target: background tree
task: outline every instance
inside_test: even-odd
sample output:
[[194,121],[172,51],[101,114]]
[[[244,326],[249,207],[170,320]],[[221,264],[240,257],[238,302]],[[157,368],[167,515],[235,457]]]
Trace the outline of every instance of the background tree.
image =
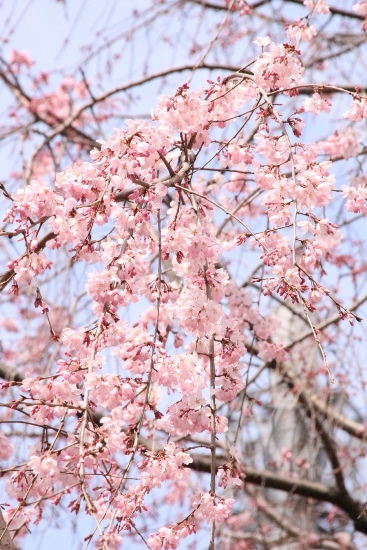
[[[3,154],[11,159],[2,166],[1,291],[1,460],[4,491],[0,533],[2,548],[31,547],[34,534],[59,521],[84,535],[75,547],[122,548],[297,548],[353,549],[366,547],[367,523],[365,485],[366,424],[363,308],[367,299],[365,230],[366,198],[364,130],[366,126],[365,57],[367,2],[347,2],[334,6],[322,0],[290,1],[160,1],[146,2],[130,13],[123,3],[108,1],[103,12],[94,4],[48,3],[49,13],[71,18],[55,69],[46,71],[17,45],[22,28],[41,5],[32,1],[23,12],[3,5],[4,23],[0,62],[3,108],[0,136]],[[92,40],[80,49],[91,17]],[[62,68],[69,51],[73,53],[73,67]]]

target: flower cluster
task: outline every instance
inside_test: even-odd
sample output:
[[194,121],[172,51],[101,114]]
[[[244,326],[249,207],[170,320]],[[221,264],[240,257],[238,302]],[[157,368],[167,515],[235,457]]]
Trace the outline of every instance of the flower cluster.
[[[171,482],[177,489],[170,497],[173,504],[181,503],[182,494],[191,496],[189,515],[153,532],[146,544],[153,550],[175,548],[202,523],[221,524],[230,517],[234,500],[226,496],[242,484],[236,448],[217,472],[216,444],[226,453],[232,417],[240,424],[248,415],[243,407],[252,360],[261,369],[271,363],[285,364],[290,351],[279,336],[279,321],[265,309],[249,288],[254,285],[265,297],[277,293],[293,312],[293,304],[301,304],[307,318],[332,295],[323,279],[327,265],[341,263],[341,232],[328,217],[334,191],[342,191],[347,212],[367,214],[367,190],[363,177],[341,190],[333,170],[333,159],[350,157],[360,150],[360,141],[353,129],[336,132],[319,143],[301,142],[305,112],[329,114],[332,103],[318,90],[302,102],[296,96],[305,76],[299,50],[291,44],[276,45],[267,36],[254,42],[263,49],[249,72],[238,72],[193,92],[186,83],[172,95],[159,96],[151,121],[130,120],[92,151],[89,162],[77,162],[56,175],[55,189],[35,180],[7,197],[12,202],[3,220],[13,228],[5,233],[10,239],[17,235],[25,250],[8,262],[8,280],[14,279],[11,294],[36,292],[35,307],[41,306],[59,346],[52,360],[35,374],[31,369],[19,384],[10,408],[25,415],[43,430],[42,444],[32,449],[9,483],[8,494],[22,502],[16,515],[22,513],[23,495],[56,503],[73,491],[70,509],[78,513],[82,500],[99,525],[111,521],[101,538],[101,545],[119,548],[122,531],[131,531],[156,489]],[[61,252],[67,257],[67,269],[79,269],[83,288],[74,301],[87,300],[88,319],[78,312],[75,323],[56,335],[40,290],[47,270],[57,271]],[[70,93],[83,97],[87,90],[67,80],[58,91],[28,105],[29,111],[54,126],[71,114]],[[199,490],[190,472],[197,447],[202,447],[202,459],[211,471],[212,487]],[[242,273],[253,271],[241,260],[233,270],[233,256],[245,250],[257,255],[260,264],[246,281]],[[355,96],[345,117],[355,122],[367,117],[366,99]],[[290,40],[312,39],[315,29],[300,22],[287,27]],[[245,138],[237,123],[247,112],[259,122],[250,140]],[[283,99],[291,95],[298,108],[283,116],[271,98],[275,95]],[[305,0],[304,5],[312,12],[325,14],[330,10],[324,1]],[[7,461],[13,449],[5,434],[0,435],[0,457]],[[12,64],[30,67],[30,61],[20,52],[14,52]],[[333,300],[342,317],[354,318]],[[238,2],[231,9],[247,10],[246,3]],[[215,165],[213,178],[205,175]],[[332,160],[319,157],[326,153]]]

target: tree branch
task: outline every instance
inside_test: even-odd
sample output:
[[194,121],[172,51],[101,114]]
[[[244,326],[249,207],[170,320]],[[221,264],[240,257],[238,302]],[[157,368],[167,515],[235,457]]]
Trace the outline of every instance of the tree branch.
[[310,391],[304,387],[304,383],[283,363],[277,365],[275,361],[267,363],[269,367],[274,369],[278,366],[281,377],[291,390],[297,388],[297,394],[300,401],[307,403],[314,408],[316,413],[327,419],[330,423],[342,429],[355,438],[365,440],[367,437],[367,427],[364,423],[353,420],[347,417],[333,408],[327,405],[319,398]]
[[[266,488],[271,488],[323,502],[328,502],[337,506],[352,520],[357,531],[367,534],[367,515],[365,511],[365,505],[353,499],[348,494],[347,496],[335,487],[331,487],[317,482],[305,480],[289,478],[264,470],[265,471],[257,470],[249,466],[242,464],[241,469],[245,482]],[[193,462],[187,466],[196,471],[201,472],[210,473],[211,469],[211,461],[209,455],[192,454]],[[217,456],[217,469],[227,461],[227,457],[221,456]]]
[[[336,15],[338,15],[344,17],[355,19],[362,21],[364,21],[365,17],[361,15],[354,12],[348,11],[338,7],[330,6],[329,7],[330,13]],[[284,0],[284,1],[299,5],[300,6],[304,7],[303,0]]]

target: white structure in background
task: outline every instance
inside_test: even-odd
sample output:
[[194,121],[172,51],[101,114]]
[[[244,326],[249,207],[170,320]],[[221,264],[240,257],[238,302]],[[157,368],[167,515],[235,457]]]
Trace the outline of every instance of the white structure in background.
[[[323,363],[317,343],[309,338],[294,346],[290,354],[290,360],[284,364],[285,369],[297,378],[297,389],[290,387],[278,372],[268,369],[267,389],[263,388],[262,395],[269,391],[270,399],[266,404],[269,410],[269,418],[263,417],[259,430],[259,440],[252,443],[254,455],[258,456],[260,444],[264,459],[264,467],[268,470],[274,469],[280,475],[311,480],[331,486],[335,485],[334,475],[315,421],[317,415],[300,403],[299,395],[302,390],[323,399],[326,379],[321,383],[322,369]],[[331,508],[330,504],[318,502],[277,490],[267,489],[266,494],[268,501],[274,505],[274,509],[284,520],[304,533],[318,532],[322,535],[330,532],[330,524],[324,519]],[[273,338],[288,345],[302,334],[309,331],[310,327],[301,308],[292,307],[293,311],[280,304],[275,313],[279,320],[279,327]],[[328,405],[349,417],[361,422],[362,420],[355,407],[348,401],[342,388],[336,387],[325,399]],[[352,437],[333,426],[331,422],[321,418],[322,424],[332,441],[337,430],[339,439],[346,445],[352,444]],[[351,538],[348,533],[343,533],[345,548],[351,549],[355,548],[350,542]],[[347,477],[353,473],[346,466],[343,471],[347,488],[353,480]],[[364,496],[353,491],[353,497],[363,500]],[[297,547],[288,542],[287,549],[292,550]],[[353,465],[354,475],[361,473]],[[272,549],[284,548],[284,545],[272,546]],[[279,535],[285,531],[280,529]]]

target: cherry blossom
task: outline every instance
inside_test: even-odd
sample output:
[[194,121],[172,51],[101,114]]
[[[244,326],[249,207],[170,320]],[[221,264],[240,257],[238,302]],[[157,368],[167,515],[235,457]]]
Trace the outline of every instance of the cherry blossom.
[[[48,506],[91,518],[95,530],[84,539],[104,550],[121,548],[136,540],[152,550],[169,549],[192,543],[196,532],[210,539],[210,547],[255,548],[268,529],[273,543],[281,531],[295,544],[323,545],[320,536],[296,531],[277,510],[279,502],[259,489],[286,490],[293,497],[321,499],[319,521],[335,506],[342,516],[331,533],[343,526],[366,532],[362,501],[354,500],[352,478],[344,483],[345,465],[360,462],[365,454],[362,421],[345,416],[345,381],[353,378],[338,365],[337,343],[354,343],[350,325],[362,319],[354,312],[365,301],[359,295],[366,269],[361,240],[348,234],[350,224],[367,214],[367,190],[363,167],[363,120],[366,116],[366,97],[348,86],[315,84],[307,67],[320,37],[318,16],[334,13],[324,0],[305,0],[299,7],[305,17],[283,24],[279,42],[274,33],[253,39],[259,29],[246,24],[258,7],[242,2],[226,2],[225,15],[211,46],[230,35],[239,16],[256,58],[198,85],[190,79],[151,101],[151,116],[120,121],[122,103],[115,107],[112,91],[98,101],[85,75],[61,77],[53,89],[48,72],[32,76],[33,95],[26,95],[9,118],[25,119],[39,139],[46,126],[46,138],[23,173],[14,174],[10,186],[0,183],[4,204],[1,250],[6,259],[1,284],[6,312],[0,323],[5,333],[0,346],[2,381],[0,388],[5,430],[0,436],[0,458],[7,462],[2,473],[11,504],[4,515],[17,536],[41,520]],[[6,73],[21,96],[21,78],[35,69],[27,52],[12,50]],[[281,430],[277,421],[288,406],[300,420],[295,442],[272,448]],[[311,120],[331,120],[339,106],[337,92],[351,102],[339,130],[314,133]],[[327,463],[328,486],[314,476],[315,454]],[[36,443],[15,445],[18,422]],[[343,299],[343,278],[348,279],[355,302],[349,310]],[[259,425],[274,423],[274,437],[259,435]],[[191,73],[210,64],[210,47]],[[302,429],[315,436],[311,447],[302,442]],[[344,443],[350,435],[359,441],[358,450]],[[364,18],[365,3],[358,3],[353,10]],[[154,9],[167,9],[164,2],[153,2]],[[64,143],[71,145],[66,163]],[[89,137],[90,128],[98,129],[98,135]],[[263,449],[259,470],[258,450]]]

